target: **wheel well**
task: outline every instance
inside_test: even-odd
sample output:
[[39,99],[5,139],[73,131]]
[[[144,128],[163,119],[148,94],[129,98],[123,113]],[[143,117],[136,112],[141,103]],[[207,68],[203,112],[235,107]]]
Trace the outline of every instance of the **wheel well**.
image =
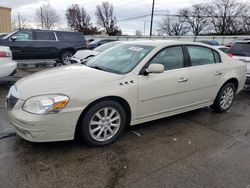
[[126,126],[130,125],[131,117],[131,110],[130,106],[126,100],[120,97],[114,96],[107,96],[109,97],[104,97],[94,101],[87,106],[83,111],[80,116],[77,123],[75,131],[75,138],[78,135],[79,131],[78,132],[79,126],[80,124],[82,119],[85,115],[86,113],[91,107],[100,102],[108,100],[112,100],[117,102],[122,105],[122,106],[124,109],[126,113],[127,118],[126,122]]
[[235,86],[236,92],[238,88],[238,80],[236,78],[232,78],[228,80],[223,84],[222,88],[225,84],[229,83],[233,83]]
[[60,53],[60,57],[64,52],[69,51],[73,53],[75,53],[75,50],[72,48],[65,48],[67,49],[62,49]]

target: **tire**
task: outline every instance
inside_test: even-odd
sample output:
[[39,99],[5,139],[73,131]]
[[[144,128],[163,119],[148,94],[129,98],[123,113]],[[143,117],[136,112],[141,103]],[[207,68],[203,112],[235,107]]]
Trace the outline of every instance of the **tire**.
[[[79,139],[89,146],[102,146],[110,144],[118,138],[125,127],[126,121],[126,113],[122,105],[117,102],[110,100],[106,100],[108,101],[103,101],[96,104],[89,109],[81,121],[79,125]],[[105,119],[105,110],[107,109],[106,113],[108,114],[106,120]],[[105,131],[106,133],[106,138],[105,135]],[[91,134],[91,130],[93,131]]]
[[212,109],[216,112],[220,113],[228,111],[231,107],[234,100],[236,89],[235,85],[232,83],[226,83],[220,90],[212,106]]
[[61,53],[60,60],[61,64],[66,65],[71,64],[69,60],[73,55],[73,52],[71,51],[64,51]]

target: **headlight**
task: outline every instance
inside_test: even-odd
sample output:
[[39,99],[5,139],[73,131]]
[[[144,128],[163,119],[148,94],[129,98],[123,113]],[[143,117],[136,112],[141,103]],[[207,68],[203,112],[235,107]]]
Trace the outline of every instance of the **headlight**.
[[23,106],[23,110],[27,112],[40,115],[53,113],[57,113],[65,107],[68,103],[70,99],[67,96],[63,95],[46,95],[42,96],[37,96],[30,98],[27,100],[25,102]]

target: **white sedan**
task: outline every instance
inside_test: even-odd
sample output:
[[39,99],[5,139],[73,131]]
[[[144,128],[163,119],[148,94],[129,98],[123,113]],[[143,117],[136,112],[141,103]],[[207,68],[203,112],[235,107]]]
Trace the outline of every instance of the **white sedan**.
[[113,41],[115,42],[110,42],[102,45],[92,50],[80,50],[75,53],[70,59],[70,63],[72,64],[77,63],[83,63],[90,59],[91,58],[111,48],[122,43],[121,41]]
[[14,74],[15,74],[17,66],[17,63],[12,60],[12,53],[9,47],[0,46],[0,78],[10,76]]
[[127,125],[134,125],[204,107],[211,106],[217,112],[225,112],[232,106],[235,95],[244,88],[246,76],[246,67],[244,63],[229,57],[219,50],[204,44],[183,42],[165,41],[137,41],[123,43],[93,58],[84,65],[75,65],[57,68],[43,72],[37,73],[22,79],[12,86],[7,97],[7,105],[10,119],[18,134],[25,139],[34,142],[42,142],[68,140],[74,139],[76,135],[86,143],[92,146],[99,146],[108,144],[116,140]]

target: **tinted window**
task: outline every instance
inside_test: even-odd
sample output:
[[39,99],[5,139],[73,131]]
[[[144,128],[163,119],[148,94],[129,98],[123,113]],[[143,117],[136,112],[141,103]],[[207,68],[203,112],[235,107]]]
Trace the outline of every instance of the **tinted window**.
[[16,41],[26,41],[33,40],[33,32],[31,31],[20,31],[13,36],[17,38]]
[[236,43],[229,49],[228,53],[232,54],[238,56],[236,55],[243,56],[250,56],[250,43]]
[[215,51],[213,51],[215,60],[216,64],[217,63],[221,62],[221,58],[219,54],[220,53],[218,53]]
[[44,32],[37,31],[36,34],[36,40],[56,40],[54,33],[55,32],[46,32],[42,31]]
[[167,48],[159,52],[150,62],[150,64],[161,64],[164,66],[165,70],[170,70],[174,69],[183,68],[184,66],[184,58],[183,54],[182,47],[169,47],[171,48]]
[[193,46],[189,46],[187,47],[190,57],[192,67],[193,66],[203,65],[207,64],[211,64],[215,63],[215,59],[213,53],[214,52],[210,49],[205,47]]
[[77,42],[75,41],[79,42],[84,40],[84,37],[82,33],[72,32],[60,32],[60,36],[63,41],[64,41],[73,42],[71,41]]

